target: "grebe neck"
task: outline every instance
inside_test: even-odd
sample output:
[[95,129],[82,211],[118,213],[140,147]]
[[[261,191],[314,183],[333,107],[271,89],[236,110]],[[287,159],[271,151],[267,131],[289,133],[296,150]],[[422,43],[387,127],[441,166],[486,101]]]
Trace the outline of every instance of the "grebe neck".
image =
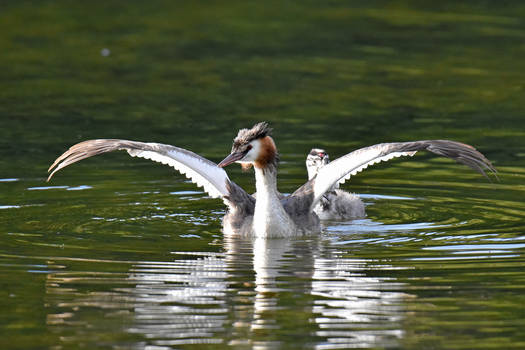
[[278,237],[293,236],[297,231],[295,225],[284,209],[279,199],[277,188],[277,171],[276,167],[270,166],[263,168],[255,166],[256,189],[257,193],[254,215],[253,226],[253,230],[256,236],[263,237],[271,236]]

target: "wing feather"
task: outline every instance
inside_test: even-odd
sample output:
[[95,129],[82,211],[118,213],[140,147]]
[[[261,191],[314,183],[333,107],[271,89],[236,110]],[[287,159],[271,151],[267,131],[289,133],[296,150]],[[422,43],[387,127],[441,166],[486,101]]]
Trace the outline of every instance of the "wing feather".
[[393,158],[405,156],[413,156],[418,150],[426,150],[445,157],[453,159],[472,168],[487,177],[485,170],[489,170],[496,175],[496,170],[487,158],[470,145],[448,140],[425,140],[421,141],[394,143],[387,143],[379,144],[357,150],[339,158],[331,162],[320,169],[312,184],[314,194],[311,208],[313,208],[325,193],[333,186],[338,183],[342,184],[352,176],[365,169],[369,166],[380,162],[389,160]]
[[229,196],[228,185],[230,181],[225,171],[214,163],[190,151],[170,145],[155,143],[146,143],[133,141],[114,139],[97,139],[82,142],[72,146],[69,150],[56,159],[49,169],[51,172],[47,180],[48,182],[57,171],[80,160],[100,154],[118,150],[125,150],[133,157],[140,157],[171,166],[186,176],[193,182],[202,187],[212,198],[223,198]]

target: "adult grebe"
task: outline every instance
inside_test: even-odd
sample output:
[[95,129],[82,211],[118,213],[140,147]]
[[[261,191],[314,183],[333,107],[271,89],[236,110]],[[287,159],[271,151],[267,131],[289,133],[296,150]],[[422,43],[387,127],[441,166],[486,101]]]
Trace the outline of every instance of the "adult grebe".
[[[353,175],[372,164],[401,156],[411,156],[420,150],[425,150],[450,158],[467,165],[486,176],[484,169],[496,172],[491,163],[480,153],[471,146],[457,142],[445,140],[434,140],[379,144],[357,150],[339,158],[321,168],[315,176],[289,196],[280,199],[277,189],[277,176],[278,153],[274,142],[270,135],[271,130],[266,122],[261,122],[249,129],[241,129],[234,140],[231,153],[224,159],[218,165],[190,151],[170,145],[114,139],[101,139],[84,141],[75,145],[55,160],[49,169],[50,173],[48,180],[59,170],[80,160],[96,155],[117,150],[126,150],[132,157],[141,157],[172,166],[205,190],[212,198],[222,198],[229,210],[223,219],[223,228],[225,233],[265,237],[286,237],[320,231],[319,217],[312,211],[321,200],[324,194]],[[255,171],[257,197],[256,199],[230,180],[222,167],[235,162],[240,163],[245,169],[253,166]]]
[[[365,206],[361,199],[356,195],[339,189],[339,183],[336,183],[332,188],[323,195],[318,204],[314,207],[314,211],[321,220],[348,220],[362,218],[366,216],[365,210]],[[322,167],[329,163],[329,157],[324,149],[313,148],[309,153],[306,160],[306,164],[308,175],[308,179],[312,180],[317,174]]]

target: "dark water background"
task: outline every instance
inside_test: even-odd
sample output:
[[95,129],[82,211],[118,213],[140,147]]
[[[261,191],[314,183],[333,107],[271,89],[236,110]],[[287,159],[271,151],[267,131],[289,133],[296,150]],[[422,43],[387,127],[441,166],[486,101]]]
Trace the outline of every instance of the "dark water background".
[[[64,1],[5,1],[0,4],[0,340],[1,349],[61,349],[280,348],[525,349],[525,97],[525,4],[518,2],[392,1],[257,2],[211,1],[86,2]],[[377,142],[446,138],[473,144],[496,164],[501,181],[492,183],[465,167],[425,154],[376,166],[353,178],[344,188],[362,195],[369,216],[363,220],[327,223],[320,235],[289,240],[246,240],[224,237],[220,229],[225,207],[168,167],[116,153],[88,160],[59,173],[51,183],[45,183],[46,169],[57,156],[75,142],[92,138],[119,138],[167,143],[187,148],[217,162],[227,155],[238,128],[269,120],[281,155],[279,190],[290,193],[307,178],[303,160],[311,147],[323,147],[334,157]],[[229,167],[230,178],[248,190],[254,190],[253,174]]]

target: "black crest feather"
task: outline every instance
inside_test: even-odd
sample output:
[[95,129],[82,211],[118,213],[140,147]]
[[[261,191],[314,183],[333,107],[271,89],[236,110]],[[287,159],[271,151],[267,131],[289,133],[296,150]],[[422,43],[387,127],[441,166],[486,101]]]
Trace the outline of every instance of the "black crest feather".
[[246,129],[246,128],[239,130],[238,134],[234,140],[234,147],[238,147],[247,144],[253,140],[265,137],[271,135],[272,130],[266,122],[261,122],[256,124],[250,129]]

